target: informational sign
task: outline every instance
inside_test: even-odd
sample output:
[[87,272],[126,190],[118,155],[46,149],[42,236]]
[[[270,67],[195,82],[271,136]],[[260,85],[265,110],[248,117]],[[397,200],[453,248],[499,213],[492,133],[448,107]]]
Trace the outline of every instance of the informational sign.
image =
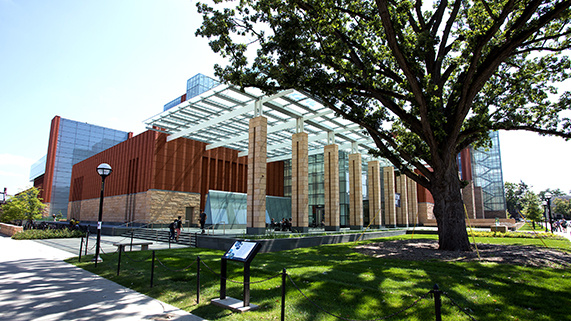
[[259,243],[254,242],[242,241],[236,241],[228,251],[224,254],[223,258],[230,260],[245,262],[251,261],[259,249],[260,246]]
[[400,193],[395,193],[395,206],[397,207],[401,207],[401,197]]

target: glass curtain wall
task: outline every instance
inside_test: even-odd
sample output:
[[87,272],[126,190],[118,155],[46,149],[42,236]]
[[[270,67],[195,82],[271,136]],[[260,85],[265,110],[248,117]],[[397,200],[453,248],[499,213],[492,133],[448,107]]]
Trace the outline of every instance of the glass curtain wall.
[[67,209],[69,198],[70,184],[72,169],[73,165],[90,157],[119,143],[128,139],[128,133],[112,129],[74,121],[62,118],[60,123],[54,168],[50,207],[50,214],[61,214],[67,218]]
[[498,131],[489,133],[493,144],[490,148],[471,149],[472,161],[473,179],[476,186],[482,186],[484,207],[484,211],[505,211],[506,207],[505,194],[503,180],[501,159],[499,137]]
[[[241,229],[246,228],[247,220],[247,194],[212,190],[210,190],[207,196],[205,211],[207,215],[207,225],[215,225],[215,228],[221,228],[223,224],[229,229]],[[271,218],[274,218],[276,222],[284,218],[288,219],[291,218],[291,198],[285,197],[266,196],[266,224],[270,224]]]
[[[321,218],[324,213],[324,198],[325,194],[324,189],[324,158],[323,154],[308,155],[308,184],[309,212],[309,226],[319,226]],[[339,172],[340,226],[349,226],[349,197],[348,160],[348,154],[343,151],[339,151]],[[284,196],[291,197],[291,181],[292,177],[291,164],[291,159],[284,161]]]

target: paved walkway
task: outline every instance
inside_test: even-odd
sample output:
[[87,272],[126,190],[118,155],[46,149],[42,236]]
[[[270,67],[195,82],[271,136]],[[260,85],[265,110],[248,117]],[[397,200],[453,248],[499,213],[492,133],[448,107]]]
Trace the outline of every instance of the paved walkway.
[[[80,239],[29,241],[17,241],[0,234],[0,320],[37,320],[41,321],[58,320],[162,320],[192,321],[205,320],[187,312],[127,288],[67,263],[62,259],[77,256]],[[116,250],[112,243],[116,237],[102,237],[102,249],[107,252]],[[151,248],[168,248],[168,243],[151,244]]]

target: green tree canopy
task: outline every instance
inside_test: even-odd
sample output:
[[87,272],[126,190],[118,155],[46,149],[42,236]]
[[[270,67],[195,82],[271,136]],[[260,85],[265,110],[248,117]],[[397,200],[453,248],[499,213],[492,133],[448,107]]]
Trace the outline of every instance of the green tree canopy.
[[507,209],[509,213],[512,217],[519,217],[519,213],[520,213],[524,206],[523,198],[526,192],[530,191],[528,185],[521,181],[518,183],[505,182],[504,186],[505,192]]
[[213,51],[229,59],[228,66],[216,66],[216,75],[225,82],[240,86],[255,86],[269,93],[292,88],[312,94],[337,113],[361,126],[376,143],[371,148],[371,154],[388,159],[397,169],[428,189],[434,197],[434,213],[438,224],[440,250],[469,250],[470,246],[466,230],[456,155],[469,145],[488,146],[490,130],[529,130],[544,135],[555,135],[571,139],[571,122],[561,114],[568,109],[571,94],[561,92],[558,101],[549,100],[551,95],[557,94],[556,84],[569,78],[570,62],[565,51],[570,47],[569,24],[571,0],[506,0],[500,1],[478,0],[433,1],[339,0],[241,0],[234,4],[216,0],[217,8],[198,3],[198,11],[203,14],[203,23],[196,35],[210,38]]
[[566,218],[571,218],[571,200],[569,199],[558,198],[553,201],[554,206],[553,213],[557,215],[561,215]]
[[542,219],[544,211],[541,199],[533,192],[528,190],[524,193],[522,198],[521,203],[523,207],[521,212],[524,214],[526,219],[531,220],[535,222],[540,222]]
[[46,205],[42,203],[42,199],[38,197],[39,191],[37,188],[33,187],[12,197],[2,206],[2,215],[0,219],[3,222],[9,222],[15,220],[26,220],[31,221],[36,220],[42,217],[42,211]]

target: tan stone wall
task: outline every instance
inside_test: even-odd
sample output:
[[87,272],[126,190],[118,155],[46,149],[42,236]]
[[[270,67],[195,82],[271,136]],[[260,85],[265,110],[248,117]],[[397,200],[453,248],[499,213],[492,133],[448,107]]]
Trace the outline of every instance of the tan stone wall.
[[[367,163],[367,188],[369,195],[369,222],[370,226],[378,226],[382,225],[381,201],[381,176],[380,170],[381,170],[379,161],[371,161]],[[386,217],[385,219],[385,225],[386,223]]]
[[397,225],[404,226],[408,226],[409,224],[408,191],[407,177],[402,174],[396,177],[396,193],[400,193],[400,207],[396,207]]
[[9,224],[4,223],[0,223],[0,234],[6,235],[11,237],[12,236],[15,234],[23,231],[23,226],[17,226]]
[[418,204],[417,187],[417,183],[413,180],[407,177],[407,186],[408,190],[407,193],[409,217],[409,223],[413,225],[419,225],[418,210]]
[[309,227],[309,214],[308,183],[308,134],[303,132],[292,135],[292,194],[291,198],[292,208],[292,226],[297,227]]
[[261,116],[250,119],[249,125],[249,144],[248,167],[247,202],[247,227],[258,228],[265,228],[266,196],[266,190],[267,184],[266,180],[267,174],[267,118]]
[[485,217],[484,208],[483,195],[483,191],[481,187],[476,186],[474,187],[475,205],[475,212],[476,218],[480,219],[484,219]]
[[[126,219],[128,210],[134,203],[134,221],[139,222],[148,222],[147,216],[149,212],[147,204],[147,192],[128,195],[110,196],[104,198],[102,216],[103,222],[117,222],[124,223],[131,220]],[[98,221],[100,198],[69,202],[68,205],[68,219],[74,218],[80,221]],[[130,201],[132,205],[129,207]]]
[[193,221],[197,223],[200,210],[200,194],[159,190],[148,190],[149,210],[148,221],[151,222],[164,224],[169,223],[180,215],[184,221],[186,214],[186,207],[194,207]]
[[349,162],[349,178],[350,182],[349,186],[350,190],[350,209],[349,226],[363,226],[363,208],[362,185],[362,159],[361,154],[356,153],[354,154],[350,154],[348,158]]
[[430,220],[435,220],[434,213],[433,214],[434,204],[432,203],[422,202],[424,203],[418,203],[418,213],[419,223],[424,225]]
[[[182,192],[158,190],[150,190],[146,192],[128,195],[124,195],[105,197],[103,205],[102,220],[105,222],[111,222],[124,223],[131,220],[127,220],[129,208],[134,212],[132,216],[135,222],[144,223],[158,223],[165,224],[171,222],[178,216],[185,218],[187,207],[195,207],[194,217],[198,220],[200,201],[200,194]],[[97,221],[99,212],[99,198],[80,201],[70,202],[68,205],[69,218],[74,218],[80,221]]]
[[385,225],[396,226],[397,222],[396,210],[395,203],[395,182],[394,167],[384,167],[383,170],[384,180],[383,178],[384,190],[384,209]]
[[469,181],[468,185],[463,188],[462,191],[462,196],[465,207],[469,218],[476,218],[476,209],[475,211],[476,206],[474,190],[474,183],[473,181]]
[[325,226],[338,227],[340,226],[339,208],[339,180],[338,147],[337,143],[324,146],[324,175],[325,209]]

